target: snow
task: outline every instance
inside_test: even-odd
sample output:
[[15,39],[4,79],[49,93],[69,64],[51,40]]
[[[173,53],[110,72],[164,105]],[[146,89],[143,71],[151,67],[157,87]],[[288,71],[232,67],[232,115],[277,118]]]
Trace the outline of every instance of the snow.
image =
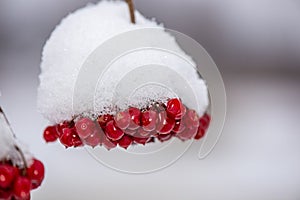
[[[118,60],[112,64],[97,86],[98,91],[89,91],[89,88],[76,97],[80,99],[81,104],[80,108],[72,109],[74,87],[80,70],[85,61],[94,50],[105,41],[113,36],[123,32],[139,28],[154,27],[164,27],[153,20],[147,19],[137,11],[135,11],[136,19],[136,24],[130,23],[130,18],[127,5],[124,1],[102,1],[95,5],[91,4],[68,15],[61,22],[55,29],[46,43],[43,50],[41,66],[40,83],[38,90],[38,110],[47,119],[52,123],[59,123],[63,121],[72,119],[73,115],[84,114],[91,116],[95,114],[109,113],[113,113],[116,105],[120,108],[124,108],[129,105],[135,105],[139,107],[145,106],[145,100],[153,99],[165,102],[167,98],[177,96],[173,93],[160,88],[154,89],[153,85],[147,90],[141,90],[134,96],[137,98],[131,98],[132,102],[125,101],[121,103],[113,101],[115,91],[119,81],[123,78],[125,74],[145,64],[157,64],[166,65],[181,76],[194,90],[199,101],[201,101],[200,106],[197,110],[200,116],[204,113],[209,103],[208,96],[208,92],[204,81],[197,75],[197,71],[189,64],[169,55],[164,52],[157,52],[148,50],[136,52]],[[195,65],[191,58],[182,51],[172,36],[163,31],[162,34],[163,42],[172,48],[172,50],[179,52],[194,65]],[[84,93],[84,92],[95,92],[95,107],[86,99]],[[168,84],[175,85],[171,76]],[[100,84],[105,82],[105,86]],[[189,101],[184,103],[189,105]]]

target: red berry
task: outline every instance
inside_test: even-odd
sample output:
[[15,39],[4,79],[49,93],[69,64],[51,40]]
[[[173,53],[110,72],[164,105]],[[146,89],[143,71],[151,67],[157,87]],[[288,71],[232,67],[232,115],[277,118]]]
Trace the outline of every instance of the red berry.
[[44,178],[45,173],[45,169],[43,163],[40,161],[36,159],[34,159],[32,164],[27,170],[27,176],[31,181],[31,188],[34,189],[40,186]]
[[12,198],[12,191],[10,189],[6,190],[0,188],[0,200],[11,200]]
[[197,132],[197,133],[194,138],[194,139],[198,140],[202,138],[205,134],[205,129],[203,129],[200,125]]
[[80,138],[77,134],[74,134],[73,137],[73,145],[74,147],[78,147],[83,146],[82,140]]
[[63,129],[66,128],[71,128],[72,126],[72,124],[70,122],[66,121],[65,121],[61,123],[56,126],[57,131],[59,138],[63,133]]
[[28,178],[19,176],[16,180],[14,184],[13,191],[15,197],[19,200],[25,200],[30,199],[30,195],[31,183],[29,179]]
[[182,122],[181,120],[177,120],[175,123],[175,125],[172,131],[176,134],[183,132],[186,126]]
[[103,128],[105,128],[105,127],[107,123],[108,122],[112,120],[113,120],[113,116],[109,114],[104,114],[106,115],[102,115],[97,118],[97,121],[99,125]]
[[59,136],[58,137],[57,127],[55,126],[48,126],[44,131],[43,136],[45,141],[48,142],[53,142],[57,140]]
[[167,141],[171,139],[173,135],[171,133],[169,134],[159,134],[157,137],[159,141],[163,142]]
[[167,134],[171,132],[175,125],[175,120],[171,118],[168,117],[166,113],[167,112],[160,112],[158,115],[158,121],[157,128],[156,128],[158,133],[161,134]]
[[126,110],[127,111],[123,111],[116,114],[115,119],[114,119],[116,124],[120,129],[124,130],[128,128],[130,124],[131,118],[131,117],[128,111]]
[[63,134],[59,137],[60,141],[66,148],[70,147],[75,146],[74,142],[76,142],[76,145],[79,146],[81,145],[81,143],[80,139],[76,133],[74,128],[64,128],[63,130]]
[[124,132],[128,135],[134,136],[136,134],[137,130],[134,130],[126,129]]
[[96,128],[92,134],[86,138],[84,139],[84,143],[90,146],[94,147],[100,144],[101,140],[102,135],[103,137],[103,133],[101,135],[101,132],[104,132],[102,130],[99,126],[99,128]]
[[157,118],[157,112],[156,112],[153,110],[147,110],[149,111],[142,112],[141,117],[141,124],[144,130],[148,131],[152,131],[155,130],[156,126]]
[[6,164],[2,165],[0,165],[0,188],[5,189],[11,186],[11,185],[15,178],[17,174],[16,175],[16,171],[14,167]]
[[130,124],[128,128],[132,130],[134,130],[140,127],[141,123],[140,121],[141,115],[141,113],[139,109],[134,107],[130,107],[128,110],[128,111],[130,115]]
[[145,145],[150,139],[151,138],[141,137],[134,137],[133,139],[135,143],[140,144],[141,144]]
[[199,122],[201,127],[206,130],[208,127],[210,123],[211,118],[210,117],[206,112],[200,119]]
[[183,132],[176,135],[177,137],[183,141],[184,141],[194,138],[197,133],[198,129],[197,127],[187,127]]
[[141,127],[135,132],[137,133],[133,136],[143,138],[149,138],[151,134],[151,132],[150,131],[146,131],[142,128]]
[[126,135],[124,135],[118,142],[119,146],[125,149],[127,149],[130,145],[131,144],[133,139],[132,140],[132,136]]
[[198,115],[195,110],[188,110],[185,116],[184,115],[184,120],[186,127],[198,127],[199,125],[199,119]]
[[185,113],[186,109],[184,105],[183,105],[179,99],[175,98],[174,99],[170,99],[167,103],[167,106],[166,111],[169,117],[174,119],[177,120],[182,118]]
[[105,132],[108,138],[114,141],[121,139],[124,134],[124,132],[122,130],[115,126],[115,124],[113,120],[112,120],[106,124]]
[[104,135],[103,139],[102,144],[107,150],[109,150],[116,147],[117,145],[117,141],[113,141],[109,139]]
[[75,124],[76,130],[80,138],[85,138],[89,136],[94,132],[95,128],[95,124],[91,119],[87,118],[82,118],[78,120]]

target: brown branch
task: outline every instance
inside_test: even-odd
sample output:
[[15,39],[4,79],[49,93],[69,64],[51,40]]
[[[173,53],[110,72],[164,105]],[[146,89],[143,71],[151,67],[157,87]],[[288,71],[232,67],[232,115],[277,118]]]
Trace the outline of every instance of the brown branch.
[[135,19],[134,8],[133,0],[126,0],[127,3],[129,8],[131,22],[134,24],[136,23]]

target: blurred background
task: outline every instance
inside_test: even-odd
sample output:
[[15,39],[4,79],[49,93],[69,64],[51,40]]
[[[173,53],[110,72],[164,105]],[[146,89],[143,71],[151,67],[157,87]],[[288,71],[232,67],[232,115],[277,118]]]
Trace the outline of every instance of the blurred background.
[[32,199],[177,199],[203,199],[210,200],[229,199],[300,200],[300,130],[299,126],[300,114],[300,0],[172,0],[135,0],[135,6],[141,13],[150,18],[154,17],[168,28],[182,32],[192,37],[205,47],[216,63],[223,77],[227,93],[227,117],[222,137],[213,152],[204,160],[197,160],[197,148],[192,148],[177,162],[169,168],[152,174],[142,175],[131,175],[115,172],[99,164],[83,150],[66,150],[59,144],[45,145],[42,136],[42,132],[47,123],[36,110],[36,99],[40,58],[43,45],[52,31],[65,15],[89,3],[95,3],[95,0],[0,0],[0,102],[19,138],[30,146],[31,151],[46,164],[47,170],[43,187],[32,193]]

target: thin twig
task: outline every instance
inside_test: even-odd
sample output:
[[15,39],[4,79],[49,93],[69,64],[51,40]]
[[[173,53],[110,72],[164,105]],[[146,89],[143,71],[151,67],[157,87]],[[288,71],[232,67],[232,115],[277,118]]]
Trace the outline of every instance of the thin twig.
[[[27,171],[26,168],[28,167],[27,162],[25,158],[24,154],[20,148],[15,144],[14,145],[15,150],[16,150],[19,154],[23,162],[24,168],[23,175],[26,175]],[[16,136],[4,112],[1,107],[0,105],[0,113],[3,115],[6,122],[14,138],[16,139]]]
[[126,0],[127,3],[129,8],[131,22],[134,24],[136,23],[135,19],[134,8],[133,0]]

